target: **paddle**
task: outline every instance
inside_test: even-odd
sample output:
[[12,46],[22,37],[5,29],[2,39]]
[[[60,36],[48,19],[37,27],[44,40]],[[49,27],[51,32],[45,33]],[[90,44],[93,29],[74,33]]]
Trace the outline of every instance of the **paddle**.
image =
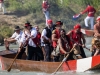
[[54,75],[55,75],[58,70],[59,70],[62,65],[67,59],[69,56],[69,55],[73,50],[75,46],[73,46],[73,47],[70,51],[70,53],[65,56],[67,57],[64,57],[64,58],[58,67],[53,74]]
[[9,72],[10,72],[13,64],[17,57],[19,53],[20,52],[18,52],[15,57],[13,61],[7,70]]
[[[13,64],[20,52],[18,52],[15,57],[13,61],[7,70],[9,72],[10,72]],[[26,41],[23,46],[22,44],[21,50],[26,44]]]

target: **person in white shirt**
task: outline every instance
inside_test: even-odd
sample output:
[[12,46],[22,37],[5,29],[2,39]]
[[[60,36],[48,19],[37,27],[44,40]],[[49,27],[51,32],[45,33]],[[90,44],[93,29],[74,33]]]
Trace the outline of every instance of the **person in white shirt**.
[[50,19],[47,21],[48,25],[47,27],[43,29],[41,37],[41,45],[43,49],[43,53],[45,58],[45,61],[51,61],[51,57],[52,47],[52,42],[51,38],[53,27],[53,23],[51,19]]
[[17,42],[19,45],[21,37],[22,33],[22,32],[19,26],[15,26],[14,32],[15,31],[11,37],[10,38],[6,38],[4,39],[4,43],[7,51],[8,49],[9,51],[9,47],[10,43],[12,43]]
[[24,25],[25,29],[22,35],[21,41],[18,52],[20,52],[22,47],[28,46],[27,54],[27,58],[25,59],[29,60],[33,60],[31,59],[35,57],[33,57],[35,53],[36,54],[37,54],[38,57],[39,55],[37,51],[37,38],[36,40],[37,33],[36,28],[32,27],[33,26],[29,23],[25,23],[25,27]]

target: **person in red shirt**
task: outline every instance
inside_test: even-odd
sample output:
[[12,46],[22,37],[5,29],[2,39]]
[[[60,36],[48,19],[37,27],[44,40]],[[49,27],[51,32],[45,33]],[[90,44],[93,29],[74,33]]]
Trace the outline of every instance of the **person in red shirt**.
[[[60,37],[60,31],[62,27],[63,23],[64,22],[58,21],[57,21],[55,25],[56,25],[55,30],[52,31],[52,43],[54,50],[57,48],[57,44],[58,40]],[[59,56],[53,56],[53,61],[57,62],[58,60],[59,62]]]
[[77,24],[73,27],[75,28],[66,34],[69,35],[72,43],[74,45],[75,44],[79,46],[80,48],[79,52],[80,51],[81,51],[80,54],[82,57],[82,58],[86,58],[85,51],[84,53],[83,47],[85,47],[85,45],[86,41],[84,36],[82,32],[81,33],[81,28],[80,24]]
[[[94,56],[100,54],[100,46],[99,43],[100,45],[100,17],[99,15],[96,19],[96,24],[94,26],[94,36],[92,40],[92,45],[90,50],[92,51],[92,56]],[[98,48],[97,46],[98,46],[99,46]],[[99,45],[97,45],[97,44],[98,44]]]
[[48,4],[48,0],[43,0],[42,6],[43,14],[45,15],[46,21],[46,26],[48,26],[47,20],[49,20],[50,19],[49,10],[50,5]]
[[5,14],[6,12],[4,2],[4,0],[0,0],[0,9],[3,10],[2,14]]
[[35,40],[36,40],[38,45],[37,48],[36,48],[39,55],[39,57],[36,53],[34,56],[33,60],[38,60],[38,61],[42,60],[43,62],[44,59],[42,50],[40,44],[41,46],[41,33],[39,31],[39,27],[36,25],[35,27],[37,31],[37,35]]
[[84,21],[85,21],[85,25],[88,29],[89,26],[88,23],[90,20],[91,28],[92,29],[93,29],[94,21],[94,16],[96,12],[96,10],[93,6],[92,7],[89,3],[87,7],[83,12],[80,12],[81,15],[87,12],[88,14]]

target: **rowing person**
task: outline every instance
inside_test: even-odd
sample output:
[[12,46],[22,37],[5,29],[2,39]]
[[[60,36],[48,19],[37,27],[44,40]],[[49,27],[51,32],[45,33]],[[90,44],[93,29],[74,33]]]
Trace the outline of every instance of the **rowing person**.
[[37,33],[36,29],[33,27],[32,26],[28,21],[27,24],[26,22],[24,26],[25,28],[25,29],[22,35],[21,42],[19,48],[18,52],[19,51],[20,53],[21,49],[22,48],[26,46],[28,46],[27,53],[27,60],[33,60],[31,59],[35,57],[33,57],[35,53],[38,57],[40,57],[39,52],[38,54],[37,48],[36,48],[38,44],[37,43],[37,38],[36,40]]
[[35,27],[37,31],[37,36],[36,37],[38,46],[36,48],[40,56],[39,58],[37,54],[35,54],[34,59],[34,60],[38,60],[38,61],[42,60],[43,62],[44,56],[43,58],[43,53],[41,47],[41,34],[39,30],[39,26],[37,24]]
[[[60,49],[60,56],[59,60],[62,61],[64,57],[68,54],[69,54],[70,51],[72,47],[72,45],[70,41],[70,39],[68,35],[66,35],[66,33],[64,29],[61,29],[60,32],[60,36],[58,40],[58,44]],[[67,60],[73,60],[72,54],[74,53],[71,52]]]
[[4,43],[6,50],[10,50],[9,47],[10,43],[12,43],[17,42],[19,45],[21,37],[23,32],[21,30],[19,26],[15,26],[14,32],[15,31],[11,37],[10,38],[6,38],[4,39]]
[[48,26],[45,27],[42,32],[41,37],[41,45],[43,49],[43,53],[44,55],[45,61],[51,61],[51,57],[52,47],[52,40],[51,40],[53,28],[53,23],[51,19],[49,19],[48,21],[47,19]]
[[[52,32],[52,38],[53,46],[54,50],[53,48],[54,51],[57,47],[57,42],[60,37],[60,31],[62,27],[63,23],[64,22],[58,21],[57,21],[55,25],[57,26],[55,28]],[[53,55],[53,61],[56,61],[54,62],[59,61],[59,56],[57,55]]]
[[[74,27],[74,29],[69,32],[68,31],[68,35],[69,35],[73,45],[75,44],[79,47],[77,47],[77,51],[75,51],[75,55],[80,58],[83,57],[81,58],[86,58],[85,51],[84,53],[83,47],[85,47],[85,45],[86,41],[84,36],[82,32],[81,33],[81,28],[80,24],[76,24]],[[76,57],[75,58],[76,60]]]
[[92,45],[90,51],[92,51],[92,56],[98,55],[99,51],[99,45],[96,44],[100,44],[100,17],[99,15],[96,19],[96,24],[94,26],[94,36],[92,40]]

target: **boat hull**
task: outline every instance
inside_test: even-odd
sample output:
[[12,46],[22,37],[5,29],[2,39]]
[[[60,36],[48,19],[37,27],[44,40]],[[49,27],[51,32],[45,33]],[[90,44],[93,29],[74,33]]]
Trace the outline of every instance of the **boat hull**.
[[[58,67],[61,63],[62,62],[47,62],[39,61],[25,60],[16,59],[16,60],[13,64],[12,69],[19,69],[21,71],[31,71],[40,72],[53,73]],[[59,72],[66,71],[74,71],[83,72],[89,70],[100,69],[100,60],[97,59],[100,59],[100,55],[97,56],[91,57],[90,57],[82,59],[75,60],[71,60],[63,63],[59,70]],[[3,55],[0,56],[0,69],[3,70],[7,70],[13,61],[14,55],[17,55],[14,53],[11,53],[7,54],[5,56]],[[12,58],[7,58],[10,57],[13,56]]]

